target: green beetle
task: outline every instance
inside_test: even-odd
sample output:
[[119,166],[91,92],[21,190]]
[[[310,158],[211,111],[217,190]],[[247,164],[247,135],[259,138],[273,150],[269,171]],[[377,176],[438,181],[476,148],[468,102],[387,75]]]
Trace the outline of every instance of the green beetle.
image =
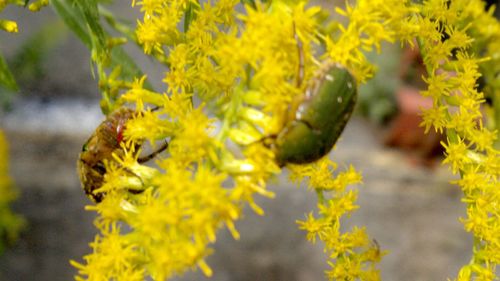
[[308,87],[303,96],[290,107],[290,112],[294,115],[277,135],[274,144],[277,165],[283,166],[288,163],[297,164],[311,163],[326,155],[333,147],[343,130],[353,111],[357,97],[356,81],[349,71],[344,67],[336,63],[328,62],[320,68],[316,77]]

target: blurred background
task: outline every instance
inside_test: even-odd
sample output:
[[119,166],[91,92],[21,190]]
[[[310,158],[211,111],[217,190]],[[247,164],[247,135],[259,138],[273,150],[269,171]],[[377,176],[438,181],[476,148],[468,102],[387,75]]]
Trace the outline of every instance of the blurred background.
[[[20,29],[18,34],[0,33],[0,49],[6,58],[21,88],[17,94],[1,93],[0,127],[6,134],[10,147],[10,173],[21,194],[12,207],[28,221],[18,241],[0,256],[0,280],[71,280],[76,271],[69,263],[70,259],[81,260],[90,250],[88,243],[94,239],[93,213],[85,211],[84,206],[91,203],[82,191],[76,172],[76,160],[83,144],[103,118],[99,106],[100,94],[91,73],[89,53],[83,44],[59,21],[50,7],[34,14],[16,7],[8,7],[1,17],[17,21]],[[358,186],[360,209],[344,222],[344,227],[366,226],[369,234],[387,253],[380,266],[383,280],[445,280],[455,276],[461,266],[469,261],[473,239],[463,230],[458,218],[465,215],[465,205],[460,202],[461,191],[449,183],[453,178],[447,167],[440,164],[439,135],[425,136],[419,127],[418,107],[427,106],[429,102],[418,97],[418,89],[422,87],[420,58],[415,50],[400,50],[398,44],[384,46],[383,55],[369,54],[379,68],[377,76],[361,89],[357,113],[348,125],[331,156],[342,168],[352,164],[362,172],[364,185]],[[198,273],[190,273],[177,280],[245,281],[264,280],[324,280],[323,270],[327,269],[322,245],[307,243],[304,232],[297,229],[296,221],[315,208],[316,196],[304,186],[299,187],[289,182],[286,171],[269,186],[276,195],[276,199],[258,198],[258,203],[267,213],[262,218],[248,209],[243,220],[236,224],[242,238],[236,242],[226,230],[220,231],[214,253],[208,260],[214,271],[214,276],[209,279]],[[129,47],[129,51],[147,73],[156,88],[160,90],[163,69],[142,56],[139,48]],[[139,14],[126,2],[112,7],[117,14],[132,20]]]

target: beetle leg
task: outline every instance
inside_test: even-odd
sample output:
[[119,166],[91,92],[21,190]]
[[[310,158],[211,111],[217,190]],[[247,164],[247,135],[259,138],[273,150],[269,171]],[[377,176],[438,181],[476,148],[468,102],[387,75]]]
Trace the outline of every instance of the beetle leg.
[[300,119],[297,119],[292,121],[286,126],[285,126],[279,134],[274,136],[275,139],[278,139],[287,134],[289,130],[297,125],[297,123],[301,123],[303,124],[309,129],[313,132],[317,134],[321,134],[321,130],[318,129],[311,125],[308,121]]
[[139,162],[137,163],[143,163],[148,161],[152,159],[158,155],[158,154],[162,152],[168,148],[168,143],[166,140],[165,143],[155,151],[154,150],[151,154],[141,157],[139,157],[137,161]]
[[107,172],[106,171],[105,167],[102,161],[100,161],[96,163],[92,168],[94,170],[98,172],[99,174],[103,175]]
[[[140,176],[135,173],[131,170],[127,168],[123,168],[125,169],[123,170],[132,176],[134,176],[140,180],[142,187],[144,187],[144,182]],[[127,191],[133,194],[139,194],[143,192],[145,190],[143,189],[136,189],[128,188]]]
[[273,134],[265,136],[264,136],[261,138],[248,144],[249,145],[253,145],[259,143],[260,143],[264,146],[269,149],[274,149],[276,139],[278,138],[278,134]]
[[262,142],[265,147],[272,149],[275,144],[275,141],[278,136],[278,134],[272,134],[267,136],[266,136],[259,140],[259,142]]
[[311,131],[316,132],[321,132],[321,130],[317,128],[316,128],[312,125],[306,120],[301,119],[297,119],[292,122],[298,122],[302,123],[308,127]]

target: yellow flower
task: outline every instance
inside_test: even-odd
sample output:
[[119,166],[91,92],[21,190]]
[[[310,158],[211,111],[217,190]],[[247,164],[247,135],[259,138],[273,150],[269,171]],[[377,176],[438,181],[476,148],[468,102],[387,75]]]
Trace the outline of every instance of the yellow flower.
[[442,163],[450,163],[453,173],[457,173],[460,168],[464,167],[464,165],[472,161],[467,157],[468,145],[464,143],[463,139],[458,139],[457,143],[449,142],[448,143],[442,142],[441,143],[445,149],[445,154],[446,158]]
[[436,130],[434,131],[442,133],[444,128],[447,124],[446,120],[448,115],[448,108],[442,105],[440,106],[435,106],[431,108],[422,110],[422,121],[421,126],[425,127],[426,134],[432,126]]
[[49,1],[47,0],[38,0],[40,1],[36,1],[29,4],[28,9],[33,12],[36,12],[41,10],[41,9],[49,4]]
[[143,280],[144,276],[145,270],[135,265],[142,263],[140,255],[136,250],[136,245],[132,243],[127,237],[122,235],[120,227],[113,223],[109,228],[101,229],[102,236],[96,236],[95,240],[90,244],[95,252],[84,257],[86,261],[86,265],[81,264],[71,260],[71,264],[77,268],[81,276],[87,276],[87,279],[79,278],[76,280],[108,280],[112,279],[121,280]]
[[0,19],[0,29],[2,29],[7,32],[13,33],[17,33],[18,31],[18,26],[16,22],[15,21],[5,20]]
[[19,233],[26,223],[22,217],[12,212],[9,205],[17,198],[18,194],[17,190],[14,188],[12,180],[9,175],[8,168],[8,146],[7,141],[2,131],[0,129],[0,234],[5,240],[0,242],[0,252],[2,252],[4,248],[4,243],[12,242],[16,240]]
[[444,72],[439,74],[432,74],[428,77],[423,78],[425,82],[429,84],[428,90],[422,91],[421,90],[421,94],[425,96],[432,97],[435,104],[439,102],[442,96],[450,96],[449,89],[449,85],[448,81],[450,77],[448,73]]

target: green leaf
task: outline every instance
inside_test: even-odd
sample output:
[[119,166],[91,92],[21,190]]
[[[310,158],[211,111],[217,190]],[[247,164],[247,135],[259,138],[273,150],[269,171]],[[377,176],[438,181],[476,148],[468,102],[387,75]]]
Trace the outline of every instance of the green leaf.
[[0,86],[1,86],[11,91],[18,91],[18,86],[15,80],[13,75],[10,70],[2,54],[0,54]]
[[190,1],[185,12],[184,19],[184,32],[186,33],[188,32],[191,21],[193,20],[195,15],[193,9],[193,5]]
[[138,67],[134,61],[121,47],[117,46],[112,49],[111,55],[112,65],[117,66],[121,66],[122,70],[122,74],[121,77],[126,79],[131,80],[136,77],[140,77],[144,74],[139,67]]
[[[249,5],[250,6],[254,9],[256,9],[256,5],[255,0],[241,0],[240,2],[245,5]],[[261,1],[264,3],[267,1]]]
[[100,19],[98,7],[96,0],[77,0],[75,1],[80,8],[82,12],[85,22],[92,32],[92,35],[96,37],[99,47],[105,47],[106,37],[107,37],[100,23]]
[[51,0],[52,6],[59,15],[64,22],[89,49],[93,46],[91,40],[85,20],[84,16],[80,8],[76,4],[71,1],[63,0]]
[[[97,0],[51,0],[53,7],[67,25],[93,53],[108,53],[109,51],[106,45],[107,39],[110,37],[103,28],[100,22],[101,16]],[[127,80],[131,80],[135,77],[140,77],[143,73],[130,56],[119,46],[115,46],[111,50],[109,62],[100,61],[95,63],[101,64],[100,67],[105,67],[113,69],[119,65],[122,69],[120,78]],[[113,15],[109,13],[105,15],[109,17]]]
[[[105,51],[106,45],[105,43],[108,36],[100,23],[100,16],[98,6],[96,0],[51,0],[54,7],[66,24],[82,41],[90,50],[94,50],[98,52]],[[115,46],[111,52],[111,69],[114,66],[119,65],[124,69],[123,73],[127,79],[135,75],[139,75],[142,73],[133,60],[118,46]]]
[[67,25],[80,39],[90,50],[94,44],[97,42],[97,48],[104,48],[106,40],[106,35],[100,23],[100,20],[98,8],[96,0],[51,0],[51,3],[55,10]]

